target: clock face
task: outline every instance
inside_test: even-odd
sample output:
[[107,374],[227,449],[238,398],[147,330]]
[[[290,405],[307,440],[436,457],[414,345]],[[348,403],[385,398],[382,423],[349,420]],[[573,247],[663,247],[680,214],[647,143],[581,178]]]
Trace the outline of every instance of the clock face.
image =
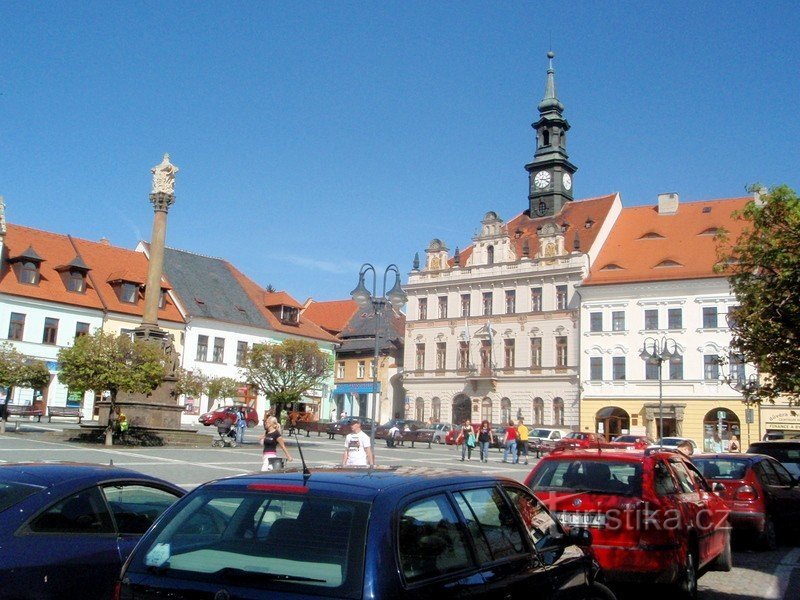
[[569,173],[564,173],[562,177],[563,186],[567,191],[571,190],[572,184],[572,179]]
[[541,189],[545,188],[550,184],[551,180],[551,174],[547,171],[540,171],[535,175],[534,179],[534,183],[537,188]]

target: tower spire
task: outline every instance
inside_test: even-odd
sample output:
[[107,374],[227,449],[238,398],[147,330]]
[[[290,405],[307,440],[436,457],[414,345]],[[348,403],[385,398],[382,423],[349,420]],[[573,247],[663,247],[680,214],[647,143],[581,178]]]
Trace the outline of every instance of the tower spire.
[[550,110],[555,110],[560,114],[564,108],[563,104],[557,99],[553,63],[553,59],[555,55],[554,51],[549,51],[547,55],[549,62],[547,73],[546,85],[543,99],[538,106],[540,115]]

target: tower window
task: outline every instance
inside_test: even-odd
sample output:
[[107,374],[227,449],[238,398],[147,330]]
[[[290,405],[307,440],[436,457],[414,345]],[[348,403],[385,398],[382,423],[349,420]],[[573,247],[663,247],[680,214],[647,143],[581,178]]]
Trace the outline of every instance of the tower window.
[[547,130],[543,130],[542,135],[543,145],[546,146],[550,145],[550,132]]
[[490,265],[494,264],[494,247],[492,246],[488,246],[487,251],[487,264]]

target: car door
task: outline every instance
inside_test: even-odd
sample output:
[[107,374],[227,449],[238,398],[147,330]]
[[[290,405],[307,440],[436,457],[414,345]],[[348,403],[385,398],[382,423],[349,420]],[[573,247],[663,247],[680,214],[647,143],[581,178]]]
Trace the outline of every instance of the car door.
[[420,600],[431,598],[489,600],[493,597],[488,594],[466,532],[460,522],[451,500],[445,492],[416,498],[404,505],[399,514],[397,537],[397,552],[399,568],[405,592],[404,599]]
[[[469,535],[485,584],[486,598],[519,599],[530,597],[531,589],[537,589],[537,597],[550,598],[552,591],[546,572],[531,545],[514,508],[497,486],[493,485],[460,490],[452,493]],[[541,587],[541,591],[538,587],[531,588],[534,583]]]
[[91,487],[72,494],[58,501],[36,516],[18,531],[16,538],[21,545],[38,547],[41,551],[31,555],[25,565],[19,569],[15,579],[25,584],[25,597],[92,598],[108,598],[121,567],[116,534],[111,516],[101,493],[97,487]]

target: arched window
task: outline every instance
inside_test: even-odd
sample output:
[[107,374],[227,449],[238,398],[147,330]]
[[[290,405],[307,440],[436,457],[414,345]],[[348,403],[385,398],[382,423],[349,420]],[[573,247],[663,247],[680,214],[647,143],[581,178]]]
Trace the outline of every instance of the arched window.
[[706,452],[727,452],[729,447],[731,436],[736,436],[741,441],[740,421],[739,418],[732,410],[722,407],[718,407],[706,413],[703,422],[703,450]]
[[562,398],[556,397],[553,401],[553,417],[554,425],[562,426],[565,424],[564,419],[564,403]]
[[68,289],[70,292],[83,293],[85,290],[85,282],[84,275],[81,271],[73,270],[69,272],[68,285]]
[[550,133],[547,129],[543,130],[542,135],[543,145],[546,146],[550,145]]
[[492,418],[492,402],[490,398],[487,397],[483,399],[481,406],[481,420],[488,420],[491,424]]
[[490,265],[494,264],[494,247],[490,245],[490,246],[487,247],[487,264]]
[[537,397],[533,399],[532,413],[533,415],[533,424],[538,425],[544,424],[544,403],[541,397]]
[[472,409],[471,401],[467,395],[459,394],[453,399],[452,408],[452,422],[454,425],[463,423],[467,420],[471,421]]
[[420,397],[415,400],[415,419],[419,421],[424,421],[424,400]]
[[36,285],[39,279],[39,275],[37,265],[35,262],[30,261],[21,263],[20,272],[20,283]]
[[441,420],[441,401],[439,397],[434,397],[431,402],[431,416],[434,422],[439,423]]
[[506,425],[512,420],[511,411],[511,403],[510,399],[506,398],[501,398],[501,424]]

